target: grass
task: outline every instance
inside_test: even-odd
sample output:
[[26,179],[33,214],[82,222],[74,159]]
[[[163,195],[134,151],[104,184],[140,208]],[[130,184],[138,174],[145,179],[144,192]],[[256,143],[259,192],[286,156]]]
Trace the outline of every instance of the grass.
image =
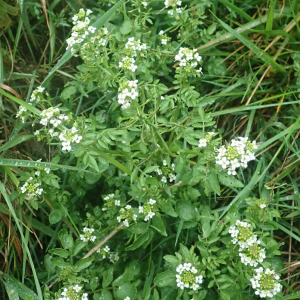
[[[195,45],[205,60],[217,56],[222,58],[222,64],[226,69],[226,75],[221,75],[204,72],[203,79],[208,94],[201,95],[204,104],[208,104],[206,111],[211,112],[226,139],[236,135],[249,135],[258,142],[259,163],[253,168],[252,177],[244,188],[234,198],[229,196],[225,199],[217,199],[221,220],[231,208],[238,206],[242,197],[252,194],[259,196],[268,195],[283,215],[273,222],[273,234],[277,241],[282,241],[282,259],[286,271],[284,279],[286,290],[284,299],[299,299],[299,250],[300,234],[298,229],[300,215],[299,180],[298,176],[300,159],[299,146],[300,114],[299,99],[300,69],[295,69],[296,65],[292,55],[299,52],[300,14],[297,1],[254,1],[234,1],[220,0],[212,15],[210,22],[220,25],[221,35],[203,44]],[[46,249],[54,247],[61,224],[48,225],[48,216],[51,209],[37,212],[17,203],[17,185],[24,169],[41,165],[80,171],[75,166],[33,162],[44,152],[43,160],[49,160],[50,155],[49,148],[42,144],[36,145],[30,127],[25,126],[14,118],[19,103],[37,115],[41,112],[27,103],[33,89],[42,83],[52,89],[54,94],[59,95],[62,90],[63,84],[69,81],[77,65],[77,59],[73,58],[70,51],[64,52],[64,42],[69,32],[70,16],[82,6],[95,5],[94,2],[55,1],[43,11],[41,5],[25,0],[18,2],[20,10],[20,18],[15,18],[9,28],[0,36],[0,100],[1,118],[0,147],[0,192],[0,232],[2,239],[0,243],[0,268],[6,275],[0,276],[3,299],[20,299],[13,294],[16,290],[21,297],[32,293],[27,289],[34,290],[39,300],[43,298],[37,272]],[[83,107],[80,99],[76,113],[97,109],[96,97],[88,98]],[[130,170],[108,154],[99,153],[119,169],[131,174]],[[94,23],[96,27],[101,27],[118,7],[115,6]],[[152,281],[155,266],[151,265],[149,280]],[[65,218],[68,224],[74,223],[71,214]],[[21,251],[14,240],[16,238],[21,242]],[[35,4],[39,11],[38,16],[33,13]],[[33,274],[33,280],[27,280],[27,273]],[[48,284],[53,281],[50,277]]]

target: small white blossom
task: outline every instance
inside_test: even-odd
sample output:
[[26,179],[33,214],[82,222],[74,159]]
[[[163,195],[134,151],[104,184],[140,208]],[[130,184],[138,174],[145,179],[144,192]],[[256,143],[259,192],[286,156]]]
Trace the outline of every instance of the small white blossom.
[[205,139],[201,139],[200,138],[198,147],[206,147],[207,145],[207,140]]

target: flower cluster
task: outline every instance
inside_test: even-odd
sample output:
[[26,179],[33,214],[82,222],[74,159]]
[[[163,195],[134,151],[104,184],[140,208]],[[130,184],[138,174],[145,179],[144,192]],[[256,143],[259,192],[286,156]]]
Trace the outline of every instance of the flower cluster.
[[227,171],[228,175],[237,175],[236,170],[238,167],[247,168],[247,163],[255,158],[253,151],[255,149],[257,149],[256,142],[250,142],[247,137],[238,137],[238,139],[233,139],[230,144],[225,145],[221,146],[218,150],[218,154],[216,158],[216,164],[221,165],[223,169]]
[[[197,67],[199,63],[202,59],[202,57],[197,53],[197,49],[193,49],[191,50],[187,48],[183,48],[181,47],[178,53],[175,57],[175,61],[179,62],[179,69],[182,68],[187,72],[189,73]],[[200,67],[196,72],[200,73],[202,72],[202,68]]]
[[198,147],[203,148],[207,146],[207,142],[208,143],[210,142],[212,138],[215,134],[214,132],[208,132],[203,139],[200,139],[199,142]]
[[43,188],[39,187],[41,186],[41,182],[37,181],[37,179],[32,177],[29,177],[29,178],[20,189],[23,194],[27,193],[29,199],[33,199],[32,198],[41,196],[43,192]]
[[150,199],[147,203],[142,206],[139,206],[139,213],[141,213],[145,214],[144,222],[145,221],[147,221],[152,218],[155,214],[154,210],[154,206],[156,202],[156,200],[154,200],[150,198]]
[[41,112],[41,116],[42,118],[40,122],[42,125],[47,126],[48,124],[48,123],[54,127],[58,127],[63,122],[68,120],[69,118],[69,117],[63,114],[61,114],[59,108],[55,107],[51,107],[47,109],[46,109]]
[[173,8],[168,11],[168,14],[173,15],[175,11],[177,13],[182,13],[182,9],[181,7],[182,1],[180,0],[165,0],[164,5],[165,3],[165,8],[171,7]]
[[282,286],[281,285],[278,281],[280,278],[275,272],[274,270],[270,270],[269,268],[264,269],[261,267],[254,270],[255,274],[253,276],[250,280],[253,288],[255,290],[255,294],[260,296],[262,298],[267,298],[267,297],[271,298],[281,291]]
[[243,264],[248,265],[255,267],[260,263],[266,258],[265,249],[259,246],[261,242],[257,238],[257,237],[250,229],[251,224],[237,220],[235,226],[230,226],[229,232],[232,238],[232,242],[239,245],[239,255]]
[[65,129],[64,131],[60,133],[59,138],[59,139],[62,143],[62,150],[65,151],[71,151],[72,147],[71,148],[71,143],[80,143],[82,136],[77,134],[78,130],[77,128],[73,126],[69,131],[69,129]]
[[119,206],[121,205],[121,201],[119,200],[114,199],[115,195],[116,194],[110,194],[106,196],[103,199],[105,200],[104,207],[103,206],[102,211],[107,211],[110,207]]
[[141,44],[140,39],[136,40],[134,39],[136,38],[133,37],[129,38],[127,44],[126,42],[124,52],[126,56],[133,57],[137,57],[138,53],[139,53],[140,56],[144,56],[144,54],[143,50],[146,50],[147,48],[146,44],[145,43]]
[[261,198],[259,200],[258,198],[255,202],[256,205],[261,209],[263,209],[267,207],[268,205],[268,201],[264,200],[266,199]]
[[118,103],[121,104],[121,108],[124,109],[126,109],[130,107],[130,100],[134,100],[138,97],[137,86],[138,80],[135,80],[131,81],[127,81],[124,83],[120,85],[118,97]]
[[70,286],[63,289],[59,298],[55,300],[71,300],[69,299],[76,300],[88,300],[88,294],[86,293],[82,293],[82,287],[78,285],[74,285],[76,286]]
[[116,263],[119,259],[119,257],[118,252],[112,253],[114,252],[110,252],[110,248],[107,246],[103,247],[105,248],[99,248],[96,252],[100,254],[102,257],[102,259],[106,259],[107,258],[109,259],[111,263]]
[[135,41],[134,37],[130,37],[125,45],[124,53],[125,55],[119,65],[120,68],[127,69],[133,72],[135,72],[137,68],[137,65],[135,65],[135,56],[136,58],[138,54],[138,52],[140,56],[144,56],[144,53],[141,51],[147,49],[146,44],[141,44],[140,40]]
[[118,217],[117,218],[118,222],[121,222],[123,219],[123,224],[127,227],[129,227],[129,223],[132,218],[135,222],[137,218],[137,216],[134,212],[133,207],[132,209],[131,205],[126,205],[125,208],[121,208],[119,212],[120,213]]
[[80,55],[84,62],[90,66],[99,65],[97,64],[101,63],[102,54],[106,45],[108,41],[108,29],[105,27],[100,28],[102,29],[97,30],[97,31],[92,37],[88,37],[85,42],[80,48]]
[[27,109],[23,106],[19,106],[18,113],[17,111],[16,118],[20,118],[23,124],[24,122],[25,124],[25,118],[29,116],[30,115],[27,111]]
[[173,162],[170,167],[165,159],[164,161],[163,159],[163,166],[162,168],[158,168],[155,170],[157,174],[162,176],[161,178],[161,182],[166,183],[167,183],[168,180],[166,179],[168,178],[170,183],[176,180],[176,176],[173,172],[175,171],[175,165]]
[[39,102],[43,100],[44,100],[43,93],[45,88],[41,86],[37,87],[32,93],[30,98],[30,102]]
[[83,234],[80,235],[80,240],[84,241],[85,242],[92,241],[93,243],[96,239],[96,236],[91,234],[94,232],[94,228],[90,228],[84,227],[83,230]]
[[[244,265],[248,265],[252,267],[257,267],[258,264],[263,262],[266,257],[265,249],[260,247],[261,242],[257,238],[257,236],[250,230],[251,224],[237,220],[235,226],[230,226],[229,232],[232,238],[232,242],[240,246],[239,250],[239,254],[241,261]],[[255,274],[251,280],[252,286],[255,290],[255,294],[260,296],[261,298],[272,297],[276,294],[281,291],[281,285],[277,281],[279,280],[279,276],[269,269],[268,268],[264,271],[262,267],[257,268],[259,269],[254,269]]]
[[177,275],[176,273],[176,278],[177,286],[181,289],[187,288],[191,289],[195,291],[199,289],[200,285],[203,281],[203,276],[199,274],[199,271],[190,263],[183,263],[185,264],[180,264],[176,269]]
[[[28,104],[31,105],[34,103],[42,102],[40,101],[44,100],[44,98],[43,93],[45,88],[40,86],[36,88],[32,93]],[[25,121],[25,118],[31,116],[31,115],[28,111],[24,106],[19,106],[18,113],[17,111],[16,117],[21,119],[22,123],[26,122]],[[48,96],[47,92],[46,93]]]
[[92,26],[89,26],[90,22],[90,20],[88,17],[92,12],[89,8],[86,12],[84,9],[80,9],[78,14],[74,15],[73,19],[72,17],[74,27],[73,25],[71,36],[71,37],[67,39],[67,50],[70,48],[73,54],[78,50],[80,45],[90,33],[94,33],[96,30],[96,28]]
[[159,33],[159,35],[161,40],[161,44],[163,45],[167,45],[167,43],[170,39],[164,32],[162,29]]
[[[52,138],[58,138],[61,143],[63,151],[68,151],[68,152],[72,150],[71,143],[80,143],[82,136],[78,134],[79,130],[76,128],[78,124],[74,123],[70,130],[66,126],[71,122],[70,117],[60,112],[59,108],[55,107],[51,107],[46,109],[41,112],[41,116],[40,125],[53,127],[49,129],[44,127],[44,131]],[[33,133],[39,137],[40,133],[40,129]],[[61,125],[61,128],[58,127]]]

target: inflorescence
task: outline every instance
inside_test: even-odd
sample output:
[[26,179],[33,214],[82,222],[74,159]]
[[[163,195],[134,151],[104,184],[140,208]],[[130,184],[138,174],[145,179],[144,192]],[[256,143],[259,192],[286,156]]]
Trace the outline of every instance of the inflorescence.
[[[202,59],[202,57],[197,53],[197,49],[193,49],[191,50],[187,48],[183,48],[181,47],[178,54],[175,57],[175,61],[179,62],[179,67],[177,68],[183,68],[186,72],[190,73],[193,70],[197,68],[199,63]],[[201,67],[196,70],[199,73],[203,72]]]
[[174,12],[179,14],[182,13],[182,9],[181,7],[182,1],[180,0],[165,0],[164,5],[165,3],[165,8],[168,8],[170,5],[171,9],[168,12],[169,15],[173,15],[174,13]]
[[[230,226],[229,232],[232,238],[232,242],[239,245],[239,254],[241,261],[244,265],[248,265],[252,267],[257,267],[258,264],[263,262],[266,257],[265,249],[260,247],[261,242],[257,239],[257,235],[253,234],[250,228],[251,226],[249,223],[237,220],[235,226]],[[264,270],[261,266],[260,268],[254,269],[255,273],[251,281],[252,286],[255,290],[255,294],[260,296],[261,298],[272,297],[277,294],[281,290],[281,286],[278,282],[279,276],[274,273],[276,272],[268,268]]]
[[150,199],[147,203],[142,206],[139,206],[139,213],[143,213],[145,216],[144,221],[147,221],[155,216],[155,210],[154,206],[156,202],[156,200],[150,198]]
[[228,175],[237,175],[236,170],[238,167],[247,168],[247,163],[252,160],[256,160],[253,151],[255,149],[257,149],[256,142],[250,142],[247,137],[238,137],[238,139],[233,139],[230,144],[224,145],[217,149],[218,154],[216,158],[216,164],[220,165],[223,169],[227,171]]
[[137,86],[138,80],[135,80],[131,81],[127,81],[124,83],[120,85],[118,97],[118,103],[121,104],[121,108],[124,109],[126,109],[130,107],[130,100],[134,100],[138,97]]
[[87,38],[90,33],[94,33],[96,30],[96,28],[92,26],[89,26],[91,20],[87,17],[92,13],[92,11],[88,9],[86,12],[84,9],[80,9],[78,13],[72,18],[74,27],[73,25],[71,36],[71,37],[66,40],[68,47],[67,45],[67,50],[70,49],[73,54],[79,49],[82,42]]
[[177,286],[181,289],[183,290],[184,288],[191,289],[195,291],[199,289],[200,285],[203,281],[203,276],[199,274],[199,271],[190,263],[183,263],[185,264],[180,264],[176,269],[177,275],[176,273],[176,278]]
[[61,293],[60,297],[56,300],[71,300],[69,299],[76,300],[88,300],[88,294],[86,293],[82,293],[82,287],[77,284],[74,286],[65,287]]

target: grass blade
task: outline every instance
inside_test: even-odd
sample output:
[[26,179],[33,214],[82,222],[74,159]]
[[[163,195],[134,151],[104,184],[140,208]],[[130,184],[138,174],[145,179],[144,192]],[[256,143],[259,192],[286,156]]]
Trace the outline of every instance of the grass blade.
[[15,137],[11,140],[10,140],[0,147],[0,152],[7,150],[25,141],[29,140],[35,136],[33,135],[29,135],[30,134],[26,135],[20,135],[16,137]]
[[[19,231],[22,241],[26,240],[25,239],[22,229],[11,200],[9,196],[6,192],[6,190],[2,182],[0,182],[0,191],[2,195],[5,200],[7,205]],[[27,244],[22,243],[23,245],[23,250],[25,250],[27,254],[30,266],[31,266],[33,276],[39,300],[43,300],[43,297],[41,288],[39,282],[34,264],[32,258],[31,254],[27,245]]]
[[245,37],[243,36],[235,30],[233,29],[221,20],[215,16],[215,17],[219,22],[225,29],[239,40],[247,47],[252,51],[267,64],[269,64],[275,69],[283,73],[286,73],[286,71],[280,64],[276,63],[274,59],[268,54],[255,45],[255,44]]
[[39,116],[41,113],[41,111],[40,110],[36,108],[24,101],[14,96],[7,93],[2,89],[0,87],[0,93],[5,96],[11,100],[12,100],[22,106],[23,106],[29,111]]
[[10,159],[2,158],[0,155],[0,166],[20,167],[33,168],[41,168],[60,169],[66,169],[76,171],[84,172],[94,174],[93,172],[87,170],[79,169],[79,168],[67,165],[63,165],[45,162],[41,162],[26,160]]

